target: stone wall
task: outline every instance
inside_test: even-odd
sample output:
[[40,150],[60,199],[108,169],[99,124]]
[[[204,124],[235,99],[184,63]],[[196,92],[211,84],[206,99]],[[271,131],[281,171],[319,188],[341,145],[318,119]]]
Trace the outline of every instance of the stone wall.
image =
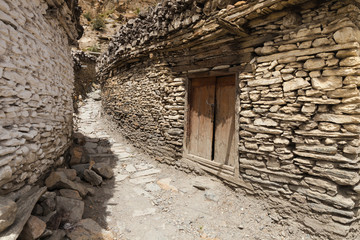
[[123,131],[126,137],[130,139],[137,146],[157,157],[158,161],[163,161],[169,164],[175,164],[175,160],[182,156],[181,149],[183,142],[184,124],[185,84],[183,78],[174,78],[169,68],[162,64],[145,63],[147,62],[132,66],[128,69],[123,69],[113,77],[108,79],[104,84],[103,89],[103,101],[105,112],[113,117],[117,122]]
[[35,1],[6,0],[0,2],[0,140],[0,195],[17,189],[26,184],[31,184],[37,181],[39,177],[56,164],[61,164],[64,160],[61,156],[69,146],[72,130],[72,116],[73,112],[72,103],[73,81],[73,64],[70,50],[69,41],[74,42],[81,33],[81,28],[78,24],[78,9],[75,1]]
[[304,216],[301,221],[309,227],[315,229],[323,224],[328,224],[318,232],[346,236],[350,226],[355,227],[359,218],[359,183],[360,179],[359,170],[360,97],[359,84],[360,75],[359,68],[360,61],[359,52],[359,30],[357,26],[359,9],[354,5],[343,2],[329,1],[319,6],[315,11],[309,9],[293,13],[273,23],[259,25],[255,31],[278,30],[279,34],[271,41],[266,42],[254,51],[259,55],[253,65],[254,71],[240,74],[240,101],[241,105],[240,120],[240,170],[243,177],[272,195],[274,200],[279,197],[298,207],[295,211],[308,215],[312,212],[322,214],[313,219]]
[[[356,1],[241,1],[211,14],[205,10],[204,4],[186,2],[190,16],[184,8],[182,17],[175,16],[170,22],[166,21],[167,6],[172,5],[165,2],[156,9],[152,17],[165,24],[154,26],[178,26],[178,28],[156,28],[160,34],[151,35],[155,28],[139,33],[139,42],[132,39],[132,27],[142,26],[144,20],[140,18],[127,24],[114,39],[107,52],[99,59],[99,75],[104,87],[105,108],[118,122],[125,134],[139,146],[160,158],[164,155],[154,140],[159,141],[162,147],[164,142],[176,153],[165,155],[177,162],[184,149],[182,145],[172,145],[169,138],[170,132],[178,134],[175,140],[180,143],[184,136],[186,103],[188,78],[196,75],[209,76],[232,73],[238,73],[239,90],[238,95],[240,106],[236,110],[239,122],[239,178],[245,181],[246,191],[266,197],[285,217],[294,216],[314,233],[336,239],[355,236],[360,217],[360,181],[359,150],[360,141],[359,82],[360,74],[359,39],[359,9]],[[174,126],[169,116],[179,116]],[[180,83],[179,79],[183,79],[184,84],[177,87],[169,87]],[[128,33],[129,38],[120,38]]]

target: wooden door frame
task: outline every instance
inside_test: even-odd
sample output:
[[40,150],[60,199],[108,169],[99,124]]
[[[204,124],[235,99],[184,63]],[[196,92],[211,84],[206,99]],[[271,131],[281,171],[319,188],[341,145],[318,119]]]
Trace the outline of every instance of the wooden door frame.
[[[240,162],[239,153],[239,133],[240,129],[239,124],[239,118],[240,100],[239,96],[240,92],[239,85],[239,75],[238,71],[231,72],[227,71],[221,72],[220,70],[215,72],[205,72],[201,73],[189,74],[185,77],[185,87],[186,91],[185,96],[185,110],[184,117],[185,121],[184,126],[183,151],[183,161],[198,164],[200,168],[217,176],[231,183],[249,188],[249,184],[244,182],[240,176],[239,167],[239,160]],[[208,77],[217,77],[228,76],[232,74],[235,78],[235,135],[235,148],[236,150],[234,167],[217,163],[200,157],[189,154],[188,144],[189,140],[190,108],[191,84],[191,79],[195,78]]]

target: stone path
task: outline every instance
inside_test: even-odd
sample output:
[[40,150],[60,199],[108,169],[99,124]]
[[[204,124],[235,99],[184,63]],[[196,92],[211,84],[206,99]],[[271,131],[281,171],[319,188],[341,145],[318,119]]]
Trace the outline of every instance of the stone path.
[[85,199],[86,207],[84,218],[91,218],[98,222],[101,226],[112,232],[117,239],[141,240],[192,239],[222,240],[231,239],[314,239],[310,236],[298,229],[298,225],[289,220],[282,219],[276,214],[270,211],[266,202],[243,194],[224,185],[218,179],[211,176],[198,176],[178,171],[172,167],[158,163],[147,155],[136,149],[123,138],[109,121],[101,116],[101,102],[97,93],[91,93],[90,96],[80,108],[77,120],[78,131],[84,134],[87,142],[85,147],[89,154],[91,160],[98,162],[105,162],[112,166],[116,177],[106,181],[99,187],[95,189],[95,194]]

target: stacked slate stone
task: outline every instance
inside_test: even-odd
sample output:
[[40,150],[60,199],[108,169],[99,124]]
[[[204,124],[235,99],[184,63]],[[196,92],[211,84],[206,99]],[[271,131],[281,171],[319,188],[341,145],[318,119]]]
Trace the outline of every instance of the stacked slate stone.
[[111,63],[116,60],[117,57],[135,50],[135,47],[144,46],[163,40],[168,34],[174,34],[182,29],[186,30],[190,26],[200,21],[204,14],[209,15],[216,11],[225,7],[235,1],[231,0],[220,1],[202,0],[166,0],[161,3],[159,3],[153,8],[149,8],[147,12],[141,12],[138,18],[129,20],[126,24],[122,26],[113,38],[106,53],[99,60],[101,66],[106,67],[105,65]]
[[[156,156],[159,160],[164,161],[170,164],[174,164],[174,160],[181,157],[181,150],[183,138],[185,82],[183,78],[176,78],[174,79],[168,67],[160,65],[144,67],[144,62],[140,65],[136,65],[115,77],[112,81],[103,88],[103,99],[105,112],[112,115],[124,132],[125,136],[131,140],[137,146]],[[121,97],[118,96],[119,92],[121,92]]]
[[[326,226],[321,232],[344,236],[349,232],[349,226],[355,226],[359,215],[360,186],[359,163],[360,143],[359,139],[360,127],[360,65],[359,48],[360,32],[355,20],[360,11],[355,5],[332,1],[322,5],[316,12],[309,9],[270,24],[257,27],[257,31],[282,30],[280,35],[255,50],[259,56],[254,64],[254,72],[240,74],[241,95],[240,130],[240,169],[244,178],[261,185],[264,190],[287,199],[293,204],[300,207],[297,211],[322,213],[318,220],[303,218],[304,224],[314,229],[326,222]],[[299,27],[295,29],[288,27],[289,18],[302,20]]]
[[[73,112],[72,105],[73,64],[68,39],[76,40],[78,36],[75,25],[71,20],[71,10],[60,4],[60,11],[63,6],[62,13],[53,18],[47,14],[49,10],[58,11],[56,7],[43,1],[5,1],[0,2],[0,139],[0,195],[16,190],[27,184],[33,184],[48,169],[57,164],[61,164],[64,160],[62,156],[71,143],[72,123],[72,116]],[[62,21],[65,17],[68,21]]]

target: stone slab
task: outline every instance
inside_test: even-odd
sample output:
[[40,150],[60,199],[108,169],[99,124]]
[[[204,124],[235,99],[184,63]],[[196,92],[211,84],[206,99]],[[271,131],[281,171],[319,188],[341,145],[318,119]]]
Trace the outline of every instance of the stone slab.
[[30,217],[32,211],[36,203],[44,192],[46,191],[46,187],[38,188],[40,187],[35,187],[32,189],[27,193],[21,197],[20,198],[16,203],[18,207],[18,212],[17,210],[15,221],[8,229],[1,233],[0,234],[0,239],[12,240],[16,240],[21,232],[24,226]]

